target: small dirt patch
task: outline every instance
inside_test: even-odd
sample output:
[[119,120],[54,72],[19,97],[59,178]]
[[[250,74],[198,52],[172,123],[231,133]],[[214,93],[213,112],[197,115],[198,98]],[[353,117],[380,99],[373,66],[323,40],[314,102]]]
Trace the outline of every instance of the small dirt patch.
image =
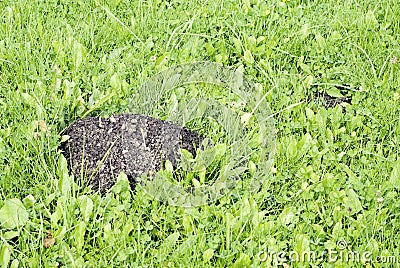
[[314,101],[314,102],[322,104],[326,109],[336,107],[334,106],[340,105],[345,103],[347,104],[351,104],[351,98],[349,97],[334,97],[324,93],[316,92],[313,97],[308,100],[310,101]]

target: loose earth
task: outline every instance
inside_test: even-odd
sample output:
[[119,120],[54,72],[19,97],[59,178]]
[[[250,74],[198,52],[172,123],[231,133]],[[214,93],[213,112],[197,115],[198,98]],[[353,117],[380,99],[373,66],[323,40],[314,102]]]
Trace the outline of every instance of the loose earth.
[[91,117],[77,120],[61,133],[70,137],[61,144],[60,148],[68,163],[71,173],[77,178],[81,178],[90,183],[93,189],[104,192],[113,186],[119,173],[123,171],[128,177],[133,187],[142,174],[159,171],[167,159],[171,162],[175,169],[179,158],[178,148],[186,149],[194,155],[202,140],[201,136],[196,132],[169,122],[147,116],[132,114],[119,114],[109,118]]

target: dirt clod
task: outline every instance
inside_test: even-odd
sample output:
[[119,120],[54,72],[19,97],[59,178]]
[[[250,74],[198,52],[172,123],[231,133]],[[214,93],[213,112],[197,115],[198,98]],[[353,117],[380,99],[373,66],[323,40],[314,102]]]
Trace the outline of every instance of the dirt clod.
[[69,139],[61,143],[60,149],[67,160],[70,170],[74,176],[78,178],[82,177],[91,184],[93,189],[103,191],[110,189],[115,183],[118,175],[121,171],[125,172],[133,185],[137,182],[137,178],[149,171],[153,172],[160,170],[167,158],[175,168],[179,159],[178,148],[187,149],[193,156],[202,139],[196,132],[169,122],[147,116],[132,114],[119,114],[109,118],[91,117],[78,120],[63,131],[62,135],[68,135]]
[[347,104],[351,104],[351,98],[349,97],[333,97],[325,93],[322,93],[318,92],[310,99],[313,101],[319,103],[321,103],[326,109],[334,107],[345,103]]

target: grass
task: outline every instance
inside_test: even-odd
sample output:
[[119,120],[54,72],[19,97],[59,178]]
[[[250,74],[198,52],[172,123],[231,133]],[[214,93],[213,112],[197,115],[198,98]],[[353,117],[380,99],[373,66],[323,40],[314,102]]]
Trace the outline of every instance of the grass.
[[[297,0],[264,2],[255,0],[231,1],[68,1],[15,1],[0,2],[0,223],[0,261],[3,267],[103,267],[107,266],[152,267],[265,267],[282,265],[286,267],[365,267],[397,267],[392,255],[399,259],[400,122],[399,74],[400,62],[400,4],[396,0],[378,1],[305,1]],[[81,187],[70,177],[58,151],[61,130],[77,118],[93,115],[106,116],[127,111],[131,100],[147,78],[173,65],[196,61],[213,61],[243,69],[246,74],[261,85],[273,112],[277,131],[276,153],[273,172],[262,189],[255,193],[232,191],[215,203],[195,208],[172,207],[154,200],[139,189],[132,193],[123,177],[109,194],[102,196]],[[306,102],[317,92],[352,97],[352,105],[326,109],[316,102]],[[320,256],[311,262],[291,261],[289,257],[312,252]],[[350,255],[350,260],[334,254],[330,260],[323,251],[335,251]],[[351,253],[367,253],[367,260],[351,259]],[[210,93],[214,99],[222,98],[215,93]],[[272,252],[283,252],[287,255],[277,255]]]

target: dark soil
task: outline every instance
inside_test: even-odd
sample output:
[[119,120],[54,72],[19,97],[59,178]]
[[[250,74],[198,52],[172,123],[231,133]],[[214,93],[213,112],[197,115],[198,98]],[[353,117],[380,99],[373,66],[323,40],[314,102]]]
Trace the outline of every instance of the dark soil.
[[321,103],[326,109],[331,108],[344,103],[351,104],[351,98],[349,97],[333,97],[325,93],[316,92],[314,95],[309,101],[311,100],[318,103]]
[[70,170],[75,177],[79,178],[83,175],[84,179],[89,182],[93,189],[103,191],[110,189],[115,183],[118,175],[122,170],[128,177],[133,187],[137,181],[137,178],[146,172],[155,172],[161,169],[167,158],[175,168],[179,159],[178,148],[186,149],[195,156],[195,149],[200,145],[202,138],[195,132],[170,122],[146,116],[133,114],[122,114],[106,118],[92,117],[78,120],[68,127],[62,134],[68,135],[69,139],[61,144],[60,149],[68,162]]

